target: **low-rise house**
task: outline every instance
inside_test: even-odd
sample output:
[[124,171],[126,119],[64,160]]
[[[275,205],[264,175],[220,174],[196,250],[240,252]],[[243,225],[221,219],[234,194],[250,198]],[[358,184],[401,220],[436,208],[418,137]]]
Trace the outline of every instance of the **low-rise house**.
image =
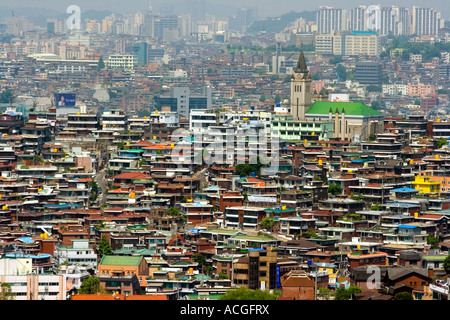
[[148,286],[145,280],[149,273],[148,265],[144,257],[140,256],[120,256],[104,255],[100,261],[98,265],[98,275],[107,277],[112,276],[130,276],[135,275],[140,283],[140,287],[144,289]]

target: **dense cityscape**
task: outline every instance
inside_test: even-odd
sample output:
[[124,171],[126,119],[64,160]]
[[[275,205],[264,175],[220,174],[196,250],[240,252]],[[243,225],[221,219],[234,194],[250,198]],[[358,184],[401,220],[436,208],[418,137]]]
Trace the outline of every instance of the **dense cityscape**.
[[204,0],[191,0],[183,15],[170,6],[149,7],[130,13],[84,11],[74,4],[59,15],[36,19],[11,9],[0,22],[0,300],[160,300],[449,300],[450,254],[450,19],[438,8],[414,5],[409,7],[370,5],[344,8],[318,5],[316,11],[292,11],[277,17],[260,17],[256,7],[236,8],[229,16],[207,13]]

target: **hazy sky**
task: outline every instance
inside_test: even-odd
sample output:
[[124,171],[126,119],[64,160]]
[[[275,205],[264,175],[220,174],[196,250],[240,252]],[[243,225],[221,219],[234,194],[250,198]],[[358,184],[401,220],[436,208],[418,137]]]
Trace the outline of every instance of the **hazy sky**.
[[444,18],[448,19],[450,16],[450,0],[377,0],[373,1],[359,0],[321,0],[317,1],[295,0],[14,0],[0,0],[0,8],[41,8],[64,13],[69,5],[78,5],[82,12],[86,10],[110,10],[119,13],[135,12],[147,9],[151,4],[153,8],[170,5],[174,6],[191,1],[204,1],[208,6],[217,5],[228,5],[236,7],[257,7],[259,17],[273,16],[277,16],[290,11],[294,11],[298,12],[306,10],[314,10],[323,5],[327,5],[345,9],[353,8],[359,5],[364,5],[379,4],[385,6],[397,5],[412,8],[413,5],[418,5],[424,7],[431,7],[441,11]]

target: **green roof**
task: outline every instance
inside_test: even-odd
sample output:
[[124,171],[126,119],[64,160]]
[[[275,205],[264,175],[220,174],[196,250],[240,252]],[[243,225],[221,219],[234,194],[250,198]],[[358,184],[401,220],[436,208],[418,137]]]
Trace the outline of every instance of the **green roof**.
[[122,256],[108,255],[104,255],[101,260],[99,264],[100,265],[112,265],[133,266],[137,266],[141,263],[142,257],[143,256]]
[[446,260],[444,259],[448,256],[446,255],[432,255],[430,256],[422,256],[422,259],[425,260],[429,260],[433,261],[433,260],[437,261],[441,261]]
[[359,102],[341,102],[319,101],[315,101],[306,113],[309,114],[329,114],[330,108],[334,116],[337,108],[339,115],[344,109],[346,115],[356,115],[360,116],[373,115],[380,115],[380,112],[370,107],[363,103]]

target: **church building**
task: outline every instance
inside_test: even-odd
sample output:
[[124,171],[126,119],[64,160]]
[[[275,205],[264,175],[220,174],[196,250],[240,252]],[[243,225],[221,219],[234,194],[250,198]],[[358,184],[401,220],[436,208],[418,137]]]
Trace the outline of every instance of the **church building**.
[[367,140],[370,135],[383,132],[384,124],[384,115],[378,111],[360,102],[342,102],[328,101],[328,95],[311,93],[311,85],[312,79],[306,63],[305,56],[301,51],[296,67],[291,76],[291,92],[289,108],[289,114],[285,115],[275,115],[271,125],[272,130],[277,131],[280,138],[288,141],[321,140],[325,140],[333,138],[341,140],[347,140],[356,142]]

